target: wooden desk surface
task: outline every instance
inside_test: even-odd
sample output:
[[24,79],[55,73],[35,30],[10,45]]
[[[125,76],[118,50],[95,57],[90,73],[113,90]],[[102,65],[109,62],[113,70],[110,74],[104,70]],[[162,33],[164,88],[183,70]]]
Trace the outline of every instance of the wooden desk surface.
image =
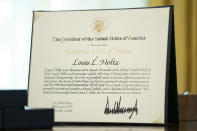
[[54,126],[53,131],[197,131],[197,121],[188,121],[186,122],[181,122],[178,124],[170,124],[166,126],[63,126],[55,127]]
[[[170,124],[166,126],[56,126],[51,130],[30,130],[33,131],[197,131],[197,121],[182,121],[178,124]],[[30,131],[28,130],[16,130],[19,131]]]

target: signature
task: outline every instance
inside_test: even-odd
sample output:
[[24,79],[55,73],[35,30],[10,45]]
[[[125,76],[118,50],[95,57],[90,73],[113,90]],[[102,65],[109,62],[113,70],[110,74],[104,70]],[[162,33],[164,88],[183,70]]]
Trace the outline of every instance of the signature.
[[132,107],[122,107],[121,104],[121,95],[119,101],[115,101],[114,105],[111,109],[109,106],[109,99],[107,95],[107,100],[104,112],[104,114],[108,115],[109,114],[119,114],[130,113],[129,120],[133,115],[135,112],[137,116],[138,112],[137,101],[137,98],[134,106],[135,107],[130,106]]

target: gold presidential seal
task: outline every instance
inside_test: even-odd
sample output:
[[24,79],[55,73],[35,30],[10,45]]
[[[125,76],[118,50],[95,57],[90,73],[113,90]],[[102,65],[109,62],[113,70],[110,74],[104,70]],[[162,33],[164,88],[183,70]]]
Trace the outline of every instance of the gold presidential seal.
[[107,28],[107,24],[105,20],[103,18],[99,17],[95,19],[94,19],[92,23],[92,31],[96,34],[102,34]]

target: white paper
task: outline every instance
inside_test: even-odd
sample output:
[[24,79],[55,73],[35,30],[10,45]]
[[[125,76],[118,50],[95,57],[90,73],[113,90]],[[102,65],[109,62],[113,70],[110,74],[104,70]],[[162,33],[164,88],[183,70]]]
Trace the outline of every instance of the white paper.
[[33,30],[32,39],[32,47],[30,69],[29,85],[28,106],[33,108],[50,107],[55,108],[55,122],[109,122],[132,123],[164,123],[165,93],[167,49],[169,14],[169,7],[162,8],[127,9],[115,10],[100,10],[78,11],[58,11],[54,12],[40,11],[34,12]]

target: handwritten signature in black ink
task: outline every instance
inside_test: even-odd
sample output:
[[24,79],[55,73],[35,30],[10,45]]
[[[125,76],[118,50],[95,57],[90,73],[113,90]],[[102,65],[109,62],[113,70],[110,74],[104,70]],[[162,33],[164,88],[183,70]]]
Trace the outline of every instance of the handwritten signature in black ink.
[[119,114],[130,113],[129,119],[131,119],[131,118],[135,112],[137,116],[138,113],[137,100],[136,98],[135,105],[132,107],[133,106],[129,107],[123,107],[121,104],[121,95],[119,101],[115,101],[114,106],[110,108],[109,105],[110,101],[109,103],[109,99],[107,95],[107,100],[104,112],[104,114],[108,115],[109,114]]

